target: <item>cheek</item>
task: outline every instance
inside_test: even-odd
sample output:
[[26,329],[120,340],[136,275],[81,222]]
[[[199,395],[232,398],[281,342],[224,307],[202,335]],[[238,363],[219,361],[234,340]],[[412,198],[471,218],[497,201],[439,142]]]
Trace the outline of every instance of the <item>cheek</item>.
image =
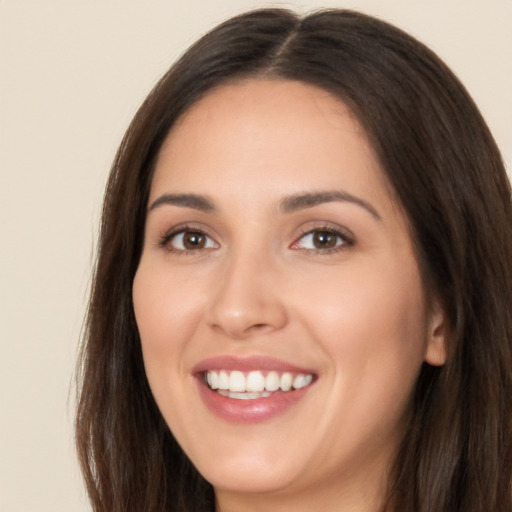
[[166,381],[174,379],[186,371],[181,365],[183,361],[182,354],[186,347],[187,342],[192,336],[199,322],[200,311],[202,307],[200,295],[190,281],[186,282],[178,280],[167,272],[159,272],[155,265],[146,265],[143,260],[136,274],[133,286],[133,301],[136,320],[140,336],[145,366],[147,375],[154,392]]
[[310,295],[303,308],[309,330],[330,357],[339,388],[350,390],[355,401],[362,403],[362,398],[387,403],[397,400],[406,401],[411,392],[423,360],[426,347],[426,324],[424,300],[420,277],[415,267],[389,265],[385,266],[385,273],[373,264],[356,271],[347,271],[344,275],[322,281],[316,281],[315,292]]
[[179,439],[186,439],[192,435],[191,426],[195,424],[188,416],[191,400],[191,378],[188,372],[186,353],[200,321],[200,312],[203,307],[201,300],[202,294],[193,278],[180,277],[180,273],[171,272],[154,260],[146,261],[142,260],[134,280],[133,289],[133,300],[136,320],[140,335],[145,372],[154,398],[163,417],[174,435]]
[[380,261],[376,258],[361,259],[338,272],[334,270],[332,274],[312,275],[310,286],[305,285],[308,289],[307,305],[311,312],[310,316],[318,327],[330,331],[325,339],[336,340],[335,345],[353,345],[347,340],[358,340],[354,348],[368,346],[390,348],[394,346],[407,349],[420,334],[425,334],[425,316],[424,295],[419,272],[412,257],[407,258],[399,255],[390,255]]
[[177,334],[184,330],[193,328],[194,323],[189,320],[201,307],[200,294],[192,279],[180,278],[180,273],[169,272],[164,269],[159,270],[159,263],[153,264],[142,261],[136,274],[133,285],[133,298],[136,320],[143,342],[147,340],[155,343],[164,342],[165,346],[175,344],[169,342],[177,340],[180,336],[171,335],[171,333]]

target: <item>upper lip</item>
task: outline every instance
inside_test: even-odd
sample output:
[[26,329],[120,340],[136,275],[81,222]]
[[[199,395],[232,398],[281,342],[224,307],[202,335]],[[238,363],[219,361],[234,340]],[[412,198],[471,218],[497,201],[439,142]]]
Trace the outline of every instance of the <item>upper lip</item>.
[[221,355],[208,358],[203,360],[193,367],[192,374],[198,374],[213,370],[238,370],[244,372],[257,371],[255,370],[269,371],[286,372],[308,374],[315,374],[315,372],[307,368],[298,366],[276,358],[263,356],[243,356]]

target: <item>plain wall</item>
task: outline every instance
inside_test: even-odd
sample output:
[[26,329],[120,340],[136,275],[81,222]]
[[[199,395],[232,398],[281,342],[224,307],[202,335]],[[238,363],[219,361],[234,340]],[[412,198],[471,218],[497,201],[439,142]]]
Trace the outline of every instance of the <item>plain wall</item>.
[[[112,157],[135,110],[161,74],[197,37],[226,17],[253,7],[277,4],[242,0],[92,1],[0,0],[0,245],[0,512],[45,512],[89,510],[74,456],[72,422],[74,402],[73,373],[93,258],[103,189]],[[276,5],[296,7],[302,12],[323,6],[351,7],[379,16],[402,27],[432,47],[460,77],[480,107],[497,140],[510,170],[512,159],[512,2],[508,0],[355,0],[322,2],[312,0],[299,3],[281,2]]]

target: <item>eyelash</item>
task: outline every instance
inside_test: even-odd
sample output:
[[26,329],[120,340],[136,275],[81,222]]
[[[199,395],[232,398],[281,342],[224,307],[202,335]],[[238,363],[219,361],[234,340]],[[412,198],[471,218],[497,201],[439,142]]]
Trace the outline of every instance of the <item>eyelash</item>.
[[171,242],[179,235],[189,233],[195,234],[206,238],[210,240],[214,240],[204,230],[194,226],[180,226],[165,233],[161,236],[157,246],[166,249],[169,253],[173,253],[179,255],[192,255],[197,252],[210,249],[210,247],[193,249],[179,249],[172,246]]
[[325,248],[320,248],[302,249],[310,254],[314,254],[327,255],[337,253],[345,250],[355,244],[355,240],[352,234],[347,230],[339,228],[340,227],[335,228],[331,226],[322,226],[304,231],[291,246],[292,249],[300,250],[300,248],[296,248],[299,242],[309,235],[313,235],[316,233],[323,233],[335,237],[341,241],[341,243],[336,242],[335,247]]
[[[354,236],[347,230],[331,227],[333,226],[320,226],[305,231],[291,244],[290,248],[296,250],[302,250],[296,245],[307,236],[317,233],[324,233],[328,235],[336,237],[341,243],[336,242],[335,247],[323,248],[307,248],[301,249],[310,254],[314,254],[327,255],[343,251],[355,244]],[[158,246],[166,249],[169,253],[173,253],[179,255],[194,255],[194,253],[207,250],[213,247],[202,247],[195,249],[179,249],[172,246],[171,242],[179,235],[190,233],[204,237],[212,241],[214,240],[205,231],[194,226],[187,226],[185,225],[171,230],[163,234],[159,239]]]

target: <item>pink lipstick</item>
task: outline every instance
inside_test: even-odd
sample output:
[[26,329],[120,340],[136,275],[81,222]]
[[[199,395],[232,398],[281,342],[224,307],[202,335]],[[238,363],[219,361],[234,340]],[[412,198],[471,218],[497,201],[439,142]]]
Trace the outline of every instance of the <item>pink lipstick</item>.
[[265,357],[244,357],[220,356],[207,359],[195,366],[192,373],[196,378],[200,395],[206,406],[217,416],[232,422],[245,423],[265,421],[283,412],[298,402],[308,393],[317,377],[312,370],[296,366],[277,359]]

